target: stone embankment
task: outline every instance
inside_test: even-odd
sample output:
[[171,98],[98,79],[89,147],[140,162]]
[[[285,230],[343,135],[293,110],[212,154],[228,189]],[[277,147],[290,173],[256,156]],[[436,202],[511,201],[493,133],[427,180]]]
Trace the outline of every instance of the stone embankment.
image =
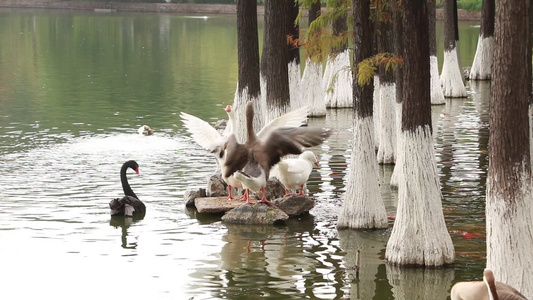
[[[236,14],[236,5],[208,4],[172,3],[129,3],[108,1],[104,2],[69,1],[61,0],[0,0],[0,7],[25,8],[40,8],[59,9],[82,10],[106,10],[132,12],[149,12],[172,13],[190,13],[213,14]],[[462,20],[475,20],[481,18],[481,12],[476,11],[458,10],[458,18]],[[437,9],[437,19],[442,19],[443,15],[442,9]],[[258,14],[262,15],[264,12],[264,6],[258,6]]]

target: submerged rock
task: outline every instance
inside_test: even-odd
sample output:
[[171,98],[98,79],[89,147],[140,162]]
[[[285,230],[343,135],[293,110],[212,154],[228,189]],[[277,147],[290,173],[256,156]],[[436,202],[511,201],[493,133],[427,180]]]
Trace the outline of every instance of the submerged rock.
[[276,199],[271,202],[277,206],[287,214],[291,217],[298,216],[303,215],[301,214],[307,213],[314,207],[315,203],[314,199],[310,197],[303,195],[292,195],[290,196]]
[[228,212],[222,217],[222,221],[229,223],[238,224],[260,224],[269,225],[283,223],[290,217],[287,214],[277,207],[272,205],[269,205],[261,203],[256,203],[251,205],[245,204],[233,209]]

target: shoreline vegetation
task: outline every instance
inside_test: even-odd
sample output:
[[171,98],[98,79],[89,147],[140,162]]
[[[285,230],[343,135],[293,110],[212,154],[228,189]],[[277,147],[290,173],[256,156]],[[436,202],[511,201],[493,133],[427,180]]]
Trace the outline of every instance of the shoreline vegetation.
[[[111,1],[99,2],[76,1],[54,0],[0,0],[0,8],[24,8],[55,9],[78,10],[86,10],[98,12],[146,12],[169,13],[184,13],[207,14],[236,14],[236,6],[231,4],[204,4],[182,3],[147,3],[115,2]],[[481,11],[470,11],[462,9],[458,9],[458,18],[462,20],[481,20]],[[437,9],[437,19],[443,19],[443,9]],[[258,15],[264,15],[264,6],[258,6]]]

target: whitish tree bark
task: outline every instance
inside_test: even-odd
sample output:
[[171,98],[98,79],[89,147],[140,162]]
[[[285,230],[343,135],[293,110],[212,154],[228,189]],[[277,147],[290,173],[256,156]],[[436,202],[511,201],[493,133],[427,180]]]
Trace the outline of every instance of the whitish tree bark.
[[444,53],[443,66],[440,78],[440,82],[444,93],[444,97],[451,98],[467,97],[466,89],[464,85],[460,68],[456,45],[455,34],[455,29],[453,3],[454,0],[444,0],[444,25],[445,29],[444,34]]
[[234,131],[237,138],[240,142],[244,142],[246,136],[245,115],[244,111],[247,101],[253,101],[258,117],[254,119],[254,128],[262,128],[263,124],[261,98],[261,94],[259,68],[259,46],[257,30],[257,0],[237,0],[237,20],[238,42],[238,63],[239,67],[238,82],[235,94],[233,108],[236,112],[236,127]]
[[[390,178],[390,187],[398,187],[398,175],[401,169],[400,165],[403,163],[402,156],[403,156],[401,143],[402,143],[401,125],[402,113],[403,91],[403,82],[404,78],[403,73],[403,66],[396,69],[396,99],[395,110],[396,116],[395,120],[396,140],[396,160],[393,172]],[[392,1],[391,6],[393,14],[394,22],[393,30],[394,34],[395,53],[403,58],[404,54],[403,27],[401,13],[398,1]],[[432,48],[430,43],[430,54]],[[431,30],[431,25],[428,29]]]
[[456,259],[452,241],[445,224],[442,209],[440,187],[434,150],[431,125],[430,80],[427,5],[425,0],[403,0],[402,4],[403,10],[403,37],[406,42],[404,54],[403,109],[402,113],[403,161],[399,175],[398,198],[398,205],[395,223],[387,245],[385,256],[391,264],[406,265],[440,266],[451,263]]
[[401,128],[402,110],[402,103],[395,103],[395,112],[396,116],[395,121],[396,125],[395,125],[397,141],[397,151],[396,160],[393,172],[391,176],[390,183],[391,187],[397,188],[400,174],[399,174],[402,169],[401,165],[403,164],[403,141],[402,137],[403,137]]
[[[322,81],[322,70],[323,68],[321,58],[323,57],[321,53],[312,53],[311,49],[306,49],[306,55],[307,55],[305,67],[301,82],[302,100],[309,108],[308,116],[313,117],[323,117],[327,114],[324,98],[324,94],[321,87]],[[317,1],[311,5],[309,9],[308,24],[310,24],[321,14],[321,6],[320,1]]]
[[[301,107],[304,105],[302,100],[301,87],[300,53],[300,50],[298,46],[293,44],[288,44],[288,51],[289,59],[288,66],[289,88],[291,107],[291,109],[296,109]],[[287,35],[291,35],[293,40],[297,40],[299,37],[299,26],[294,23],[299,11],[299,5],[297,1],[286,1],[286,7],[287,17],[286,21],[287,31]]]
[[513,286],[528,298],[533,298],[533,257],[530,252],[533,244],[533,224],[530,219],[533,214],[532,198],[533,200],[528,117],[528,104],[531,91],[531,29],[530,18],[532,2],[528,0],[513,1],[500,0],[496,9],[495,46],[492,79],[492,95],[490,104],[489,143],[489,162],[486,199],[487,233],[487,267],[493,270],[496,280]]
[[[347,46],[347,43],[340,43],[339,46],[332,49],[327,61],[323,80],[324,100],[327,108],[335,108],[352,107],[353,105],[352,90],[352,76],[350,58],[350,52]],[[347,29],[346,16],[341,16],[332,23],[333,35],[340,36],[346,33]],[[344,5],[338,0],[333,2],[335,6]]]
[[431,105],[440,105],[445,103],[444,93],[440,84],[440,80],[438,68],[438,62],[436,50],[436,9],[436,4],[435,0],[429,0],[428,3],[429,38],[430,62],[430,69],[431,83],[430,87],[431,91]]
[[286,32],[286,21],[287,15],[286,4],[284,1],[268,0],[265,3],[265,25],[263,47],[261,62],[261,78],[264,97],[266,105],[263,115],[266,116],[265,124],[274,119],[286,113],[290,110],[290,100],[288,70],[288,58]]
[[325,89],[325,105],[329,108],[344,108],[353,106],[352,96],[352,73],[350,69],[350,52],[348,48],[335,56],[329,56],[327,63],[325,73],[329,74],[328,80],[323,85]]
[[[372,84],[361,86],[354,80],[353,100],[354,104],[354,135],[352,141],[351,165],[345,198],[340,211],[338,222],[338,228],[387,228],[388,222],[385,207],[379,190],[377,163],[374,150],[373,136],[372,99]],[[352,4],[355,23],[354,28],[354,65],[356,66],[362,61],[372,55],[372,38],[370,30],[370,2],[366,0],[353,0]],[[357,68],[355,68],[354,78],[357,78]]]
[[[395,160],[396,142],[395,117],[394,104],[396,100],[395,78],[393,70],[386,70],[385,66],[379,66],[379,81],[380,85],[379,94],[379,114],[380,116],[377,159],[379,164],[394,164]],[[384,19],[375,23],[378,28],[377,33],[378,53],[390,53],[394,52],[392,25],[392,19]],[[377,14],[381,15],[391,15],[392,12],[389,4],[379,6]]]
[[309,106],[309,109],[308,117],[325,117],[327,112],[325,104],[323,99],[323,95],[321,86],[322,78],[322,64],[319,62],[313,62],[309,57],[306,61],[306,65],[302,76],[302,80],[301,84],[302,88],[302,102]]
[[377,155],[377,160],[379,164],[395,164],[396,144],[397,140],[396,135],[396,109],[395,111],[396,101],[395,97],[396,93],[395,84],[389,81],[384,82],[380,79],[379,100],[379,113],[380,117],[379,136],[379,145]]
[[478,41],[477,48],[469,76],[470,80],[488,80],[491,78],[491,74],[493,61],[494,40],[495,6],[495,0],[483,0],[482,5],[482,19],[480,31],[480,35]]
[[373,108],[374,130],[374,136],[376,137],[374,140],[374,146],[376,150],[379,148],[380,124],[381,120],[380,119],[380,87],[379,76],[375,75],[377,76],[374,76],[373,103]]

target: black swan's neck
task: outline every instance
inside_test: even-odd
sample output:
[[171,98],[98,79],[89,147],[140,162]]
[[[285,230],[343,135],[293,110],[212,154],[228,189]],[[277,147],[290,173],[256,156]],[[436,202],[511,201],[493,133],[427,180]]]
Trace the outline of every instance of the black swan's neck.
[[124,165],[121,169],[121,181],[124,193],[126,196],[130,196],[134,197],[138,199],[138,198],[129,185],[126,173],[128,166]]

